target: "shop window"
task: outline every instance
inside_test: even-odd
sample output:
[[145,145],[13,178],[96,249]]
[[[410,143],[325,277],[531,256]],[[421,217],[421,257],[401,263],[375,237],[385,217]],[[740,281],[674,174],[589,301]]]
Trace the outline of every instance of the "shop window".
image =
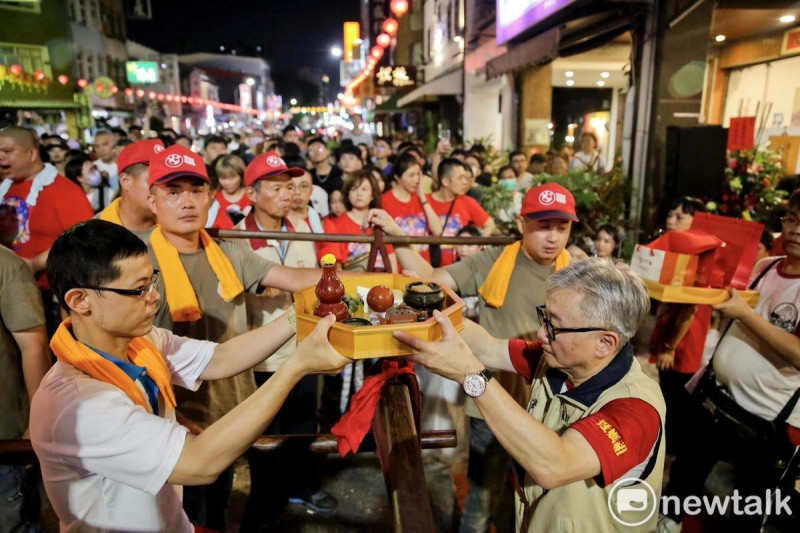
[[87,26],[90,26],[96,29],[100,29],[101,25],[99,6],[99,0],[88,0],[89,4],[90,16],[89,21],[87,21]]
[[41,2],[38,0],[32,2],[30,1],[12,1],[0,0],[0,9],[3,9],[17,11],[22,11],[33,14],[41,14]]
[[43,71],[47,77],[52,78],[52,70],[50,65],[48,49],[42,46],[26,45],[14,43],[6,43],[0,42],[0,64],[10,65],[15,64],[19,64],[25,72],[33,72],[37,70]]
[[89,22],[87,19],[87,8],[86,4],[87,0],[76,0],[78,8],[78,16],[76,22],[77,22],[85,26],[89,26]]

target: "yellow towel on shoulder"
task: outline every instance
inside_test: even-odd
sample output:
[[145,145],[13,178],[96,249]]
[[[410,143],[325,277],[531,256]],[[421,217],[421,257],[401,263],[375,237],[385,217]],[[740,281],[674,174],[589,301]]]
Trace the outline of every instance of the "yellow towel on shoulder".
[[[67,318],[59,326],[50,343],[52,349],[58,360],[69,364],[93,378],[115,386],[122,390],[134,403],[143,407],[149,412],[151,408],[146,396],[130,377],[113,362],[101,356],[92,349],[74,338],[71,331],[72,325],[71,318]],[[131,363],[146,368],[147,374],[157,385],[166,406],[174,410],[176,403],[170,372],[164,357],[155,345],[145,337],[133,338],[127,348],[126,356]]]
[[[517,256],[521,249],[522,241],[520,240],[506,247],[497,259],[485,281],[478,291],[489,306],[496,308],[502,307],[507,293],[510,279],[513,272]],[[555,263],[556,272],[570,263],[570,256],[565,248],[556,258]]]
[[100,214],[99,218],[102,220],[114,223],[122,226],[123,224],[120,215],[120,206],[121,198],[118,197],[111,202]]
[[[150,242],[156,257],[164,281],[166,298],[174,322],[189,322],[198,320],[202,315],[195,291],[182,263],[177,249],[167,241],[160,227],[156,226],[152,234]],[[200,239],[209,263],[219,282],[218,292],[224,300],[231,301],[244,291],[244,287],[229,260],[208,233],[203,228],[200,232]]]

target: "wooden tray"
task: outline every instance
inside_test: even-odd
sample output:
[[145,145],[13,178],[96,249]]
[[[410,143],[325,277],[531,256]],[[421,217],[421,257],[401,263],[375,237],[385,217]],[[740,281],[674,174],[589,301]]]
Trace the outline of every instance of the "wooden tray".
[[[443,336],[442,329],[435,319],[431,318],[423,322],[357,327],[336,322],[332,327],[329,336],[330,343],[344,356],[357,359],[412,355],[418,352],[393,338],[392,332],[397,330],[406,332],[416,337],[426,340],[440,340]],[[320,319],[312,314],[318,302],[315,293],[316,285],[294,294],[297,325],[297,339],[299,343],[311,334]],[[346,294],[355,296],[357,286],[370,288],[377,285],[385,285],[391,289],[397,289],[404,291],[407,284],[423,280],[397,274],[365,273],[364,275],[342,278]],[[445,293],[445,307],[442,311],[459,332],[463,329],[463,302],[449,287],[443,286]]]
[[[729,299],[729,293],[727,289],[722,289],[676,286],[665,285],[654,281],[643,279],[647,287],[650,298],[667,303],[705,304],[712,305],[722,303]],[[738,292],[743,297],[750,307],[754,307],[759,303],[760,295],[757,291],[743,290]]]

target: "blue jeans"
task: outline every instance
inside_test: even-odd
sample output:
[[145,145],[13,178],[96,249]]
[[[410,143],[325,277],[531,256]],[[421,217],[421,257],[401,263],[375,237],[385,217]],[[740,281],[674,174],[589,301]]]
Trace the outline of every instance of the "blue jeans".
[[37,469],[29,465],[0,465],[0,533],[37,533],[43,531],[40,521],[40,501],[37,480]]
[[507,488],[506,480],[511,463],[510,457],[493,434],[484,420],[470,417],[470,447],[468,469],[468,492],[460,523],[460,533],[485,533],[489,531],[501,501]]

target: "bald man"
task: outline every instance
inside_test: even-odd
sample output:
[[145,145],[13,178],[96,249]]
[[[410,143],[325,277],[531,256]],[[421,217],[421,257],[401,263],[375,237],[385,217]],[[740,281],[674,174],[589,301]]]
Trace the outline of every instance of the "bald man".
[[38,285],[43,294],[46,311],[55,315],[47,314],[48,326],[55,327],[58,323],[58,307],[53,302],[52,293],[43,272],[49,250],[56,238],[65,230],[80,221],[92,218],[94,212],[82,187],[59,174],[54,165],[43,163],[40,157],[38,136],[30,129],[14,126],[0,130],[0,188],[0,208],[16,222],[16,228],[12,228],[5,244],[14,250],[29,266],[36,276]]

